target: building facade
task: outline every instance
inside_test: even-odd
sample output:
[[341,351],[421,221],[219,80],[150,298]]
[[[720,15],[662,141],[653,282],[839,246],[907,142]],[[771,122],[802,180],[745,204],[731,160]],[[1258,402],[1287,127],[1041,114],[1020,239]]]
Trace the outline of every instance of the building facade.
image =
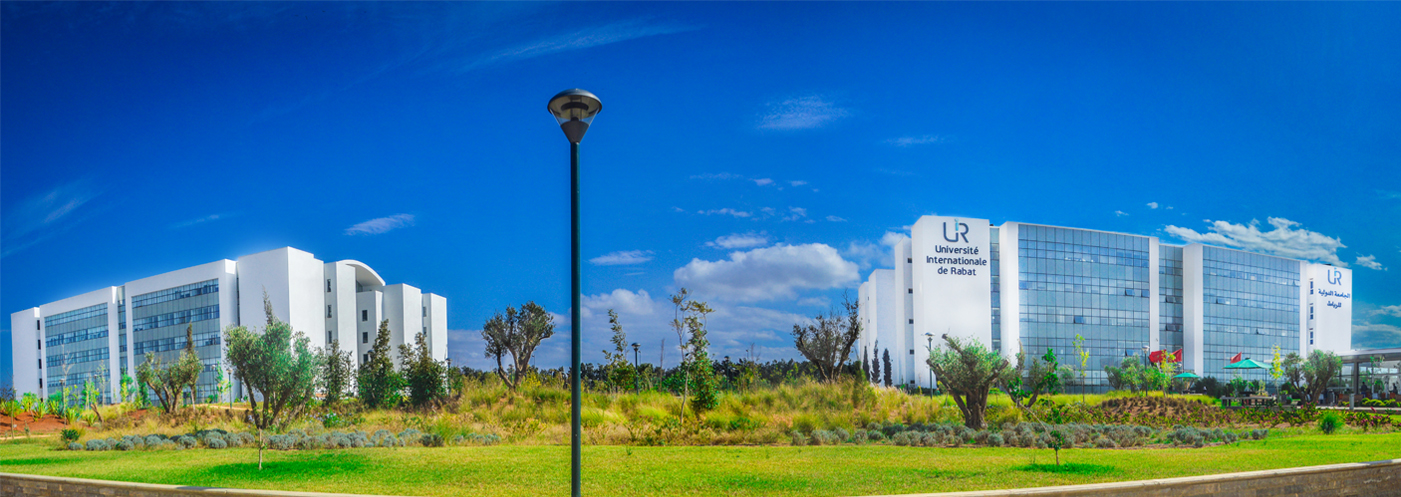
[[[227,375],[222,331],[228,327],[242,325],[256,330],[266,326],[265,294],[277,318],[308,337],[313,347],[325,349],[334,340],[358,364],[366,360],[381,321],[388,319],[392,347],[411,342],[417,333],[425,334],[434,359],[445,360],[447,354],[446,298],[403,284],[388,285],[370,266],[352,259],[326,263],[301,250],[287,247],[191,267],[113,286],[13,313],[11,318],[14,386],[18,393],[34,393],[44,397],[90,383],[100,388],[107,403],[120,388],[122,375],[135,376],[135,370],[149,352],[166,364],[176,361],[187,345],[188,330],[204,367],[197,384],[199,399],[216,393],[220,369]],[[230,395],[239,395],[237,384]]]
[[[1153,351],[1175,352],[1182,369],[1204,376],[1231,377],[1223,368],[1236,354],[1268,363],[1276,346],[1282,354],[1326,350],[1342,353],[1351,350],[1351,271],[1346,268],[1199,244],[1180,246],[1161,243],[1156,237],[1013,222],[994,227],[982,219],[924,216],[913,225],[910,239],[894,246],[894,279],[877,269],[862,286],[863,348],[870,347],[872,358],[889,350],[894,364],[894,383],[930,387],[931,377],[926,361],[930,344],[938,348],[944,334],[976,341],[1012,359],[1019,350],[1035,358],[1052,348],[1062,364],[1080,368],[1074,344],[1078,335],[1091,356],[1084,370],[1091,388],[1107,388],[1106,366],[1119,365],[1127,356],[1145,358]],[[895,320],[869,319],[888,311],[881,306],[896,304]],[[1250,380],[1267,378],[1264,370],[1241,373]],[[890,292],[907,299],[879,299]]]

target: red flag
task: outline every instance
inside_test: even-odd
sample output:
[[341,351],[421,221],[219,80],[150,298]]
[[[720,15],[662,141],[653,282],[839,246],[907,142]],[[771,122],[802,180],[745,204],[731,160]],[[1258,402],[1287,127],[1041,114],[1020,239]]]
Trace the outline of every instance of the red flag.
[[1241,353],[1238,353],[1232,357],[1229,361],[1230,364],[1233,364],[1242,360]]
[[1183,349],[1178,349],[1174,354],[1175,362],[1179,363],[1183,362]]
[[1151,351],[1148,357],[1150,363],[1154,364],[1158,364],[1163,360],[1162,357],[1163,351]]

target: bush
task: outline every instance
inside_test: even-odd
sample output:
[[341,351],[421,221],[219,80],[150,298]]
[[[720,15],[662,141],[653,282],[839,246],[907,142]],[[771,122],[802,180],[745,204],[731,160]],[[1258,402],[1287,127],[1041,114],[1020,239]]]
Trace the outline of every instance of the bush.
[[1343,423],[1342,417],[1335,412],[1330,411],[1320,417],[1318,423],[1319,429],[1325,434],[1332,434],[1342,427]]
[[162,437],[157,435],[152,434],[145,437],[144,441],[147,448],[157,448],[161,446],[164,441]]
[[118,442],[115,446],[116,449],[122,451],[128,451],[133,450],[134,446],[130,441],[124,440]]
[[808,444],[808,437],[804,435],[801,431],[795,430],[790,432],[791,442],[793,446],[802,446]]
[[75,442],[71,442],[67,444],[67,449],[71,451],[79,451],[83,450],[84,446]]
[[179,447],[186,449],[193,448],[198,444],[197,440],[193,437],[186,435],[178,438],[176,441]]
[[60,432],[61,440],[65,442],[75,442],[80,439],[83,433],[83,430],[79,428],[65,428]]
[[228,445],[223,438],[210,438],[207,443],[208,448],[213,449],[225,449]]
[[420,443],[425,447],[443,447],[445,444],[444,438],[440,435],[435,433],[424,434],[420,439]]
[[108,450],[108,444],[103,440],[95,439],[93,440],[89,440],[86,444],[86,450],[91,451],[101,451]]
[[987,445],[994,447],[1002,447],[1005,442],[1003,437],[999,434],[992,434],[987,437]]

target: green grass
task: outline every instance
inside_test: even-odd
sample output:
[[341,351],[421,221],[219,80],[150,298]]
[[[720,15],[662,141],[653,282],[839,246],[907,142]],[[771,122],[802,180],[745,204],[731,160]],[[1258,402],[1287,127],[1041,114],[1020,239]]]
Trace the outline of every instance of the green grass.
[[[1198,449],[1066,450],[1060,454],[1064,465],[1055,467],[1053,451],[1009,448],[923,448],[882,445],[802,447],[774,446],[712,446],[664,447],[585,446],[585,493],[595,495],[671,495],[822,496],[886,494],[991,489],[1148,479],[1396,458],[1401,457],[1401,433],[1292,436]],[[536,445],[267,452],[266,470],[257,471],[255,449],[111,452],[74,452],[54,450],[52,441],[25,440],[0,443],[0,472],[24,473],[153,483],[263,489],[433,496],[444,495],[528,496],[568,492],[568,447]]]

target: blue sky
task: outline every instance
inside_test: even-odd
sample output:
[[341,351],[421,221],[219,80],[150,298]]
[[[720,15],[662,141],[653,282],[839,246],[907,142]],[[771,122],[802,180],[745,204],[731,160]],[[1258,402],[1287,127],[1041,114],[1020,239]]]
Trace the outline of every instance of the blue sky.
[[[4,3],[0,18],[0,309],[5,313],[161,272],[289,245],[328,260],[366,261],[390,281],[405,282],[450,298],[451,357],[483,368],[478,328],[494,312],[533,299],[564,318],[569,304],[567,142],[543,107],[553,93],[577,86],[597,93],[606,105],[582,145],[586,361],[598,360],[607,342],[603,313],[615,307],[649,362],[675,343],[666,296],[684,285],[712,302],[714,355],[741,354],[752,345],[764,360],[795,357],[787,332],[795,321],[833,306],[875,267],[890,267],[889,247],[921,214],[939,214],[1071,226],[1160,236],[1168,242],[1199,240],[1347,265],[1355,271],[1355,341],[1401,345],[1401,73],[1401,5],[1393,3],[889,3],[200,3]],[[543,346],[539,366],[564,364],[568,319],[560,319],[561,333]],[[0,370],[9,375],[9,338],[3,337]]]

